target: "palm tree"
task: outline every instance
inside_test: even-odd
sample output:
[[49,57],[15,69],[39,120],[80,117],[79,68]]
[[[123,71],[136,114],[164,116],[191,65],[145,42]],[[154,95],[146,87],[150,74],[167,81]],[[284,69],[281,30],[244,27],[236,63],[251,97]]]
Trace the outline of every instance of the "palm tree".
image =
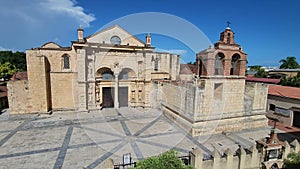
[[294,69],[299,68],[299,66],[298,62],[297,62],[295,57],[291,56],[292,57],[287,57],[286,59],[282,59],[278,62],[283,64],[280,65],[280,69]]

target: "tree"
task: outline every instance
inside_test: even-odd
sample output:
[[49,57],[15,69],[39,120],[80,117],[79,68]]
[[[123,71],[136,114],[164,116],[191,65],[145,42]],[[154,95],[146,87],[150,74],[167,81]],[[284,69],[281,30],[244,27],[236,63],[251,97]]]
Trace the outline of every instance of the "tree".
[[137,166],[134,168],[139,169],[193,169],[193,167],[184,165],[184,164],[177,156],[177,152],[174,150],[170,150],[168,151],[163,153],[158,156],[149,157],[142,161],[137,162]]
[[286,86],[299,87],[300,87],[300,76],[293,76],[295,77],[291,77],[285,78],[287,77],[282,78],[280,82],[280,85]]
[[190,62],[192,61],[188,62],[187,63],[187,64],[194,65],[196,65],[196,61],[194,62]]
[[257,65],[253,66],[249,66],[249,70],[252,71],[256,71],[256,74],[254,76],[258,78],[263,78],[267,77],[267,73],[264,68],[261,67],[263,66]]
[[280,65],[280,69],[295,69],[299,68],[299,66],[298,62],[297,62],[295,57],[291,56],[292,57],[286,57],[286,59],[282,59],[278,62],[283,64]]
[[287,159],[284,160],[284,168],[289,169],[299,169],[300,163],[300,152],[296,153],[292,153],[288,155]]
[[14,66],[14,65],[9,62],[5,62],[4,64],[0,64],[0,78],[9,79],[12,75],[18,71],[20,70],[18,69]]
[[26,54],[24,52],[20,52],[16,51],[18,52],[6,51],[0,51],[0,64],[3,64],[7,62],[11,63],[13,65],[21,71],[26,71]]

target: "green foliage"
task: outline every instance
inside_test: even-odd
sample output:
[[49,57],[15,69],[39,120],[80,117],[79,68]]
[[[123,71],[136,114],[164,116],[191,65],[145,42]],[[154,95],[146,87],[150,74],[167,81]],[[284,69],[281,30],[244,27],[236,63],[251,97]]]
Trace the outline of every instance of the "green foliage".
[[26,54],[24,52],[20,52],[16,51],[18,52],[6,51],[0,51],[0,64],[4,64],[4,63],[8,62],[12,64],[18,69],[21,71],[26,71]]
[[196,65],[196,61],[194,62],[190,62],[192,61],[188,62],[187,63],[187,64],[194,65]]
[[280,82],[280,85],[286,86],[299,87],[300,87],[300,76],[294,76],[296,77],[291,77],[285,78],[287,77],[282,78]]
[[26,54],[23,52],[2,51],[1,51],[0,52],[0,78],[8,79],[15,73],[19,71],[26,71]]
[[254,76],[258,78],[266,78],[268,74],[266,73],[264,68],[261,67],[263,66],[256,65],[254,66],[249,66],[249,70],[252,71],[256,71],[257,72]]
[[18,69],[12,64],[8,62],[3,63],[5,64],[0,64],[0,78],[9,79],[12,75],[18,71],[20,70]]
[[249,70],[252,71],[257,71],[261,69],[263,67],[259,65],[255,65],[253,66],[248,66]]
[[134,168],[139,169],[193,169],[193,167],[191,166],[185,166],[183,162],[177,157],[177,152],[174,150],[170,150],[166,152],[165,152],[158,156],[155,156],[147,158],[145,160],[137,162],[137,166]]
[[290,169],[299,169],[300,163],[300,152],[296,153],[293,153],[289,154],[287,159],[284,160],[284,162],[285,168]]
[[299,66],[298,62],[297,62],[295,57],[291,56],[292,57],[287,57],[286,59],[282,59],[278,62],[283,64],[280,65],[280,69],[295,69],[299,68]]

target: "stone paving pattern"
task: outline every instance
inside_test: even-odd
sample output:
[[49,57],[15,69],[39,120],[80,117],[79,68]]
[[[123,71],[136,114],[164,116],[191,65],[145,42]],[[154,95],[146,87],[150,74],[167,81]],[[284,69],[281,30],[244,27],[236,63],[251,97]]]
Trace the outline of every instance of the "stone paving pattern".
[[[87,113],[81,112],[56,112],[51,115],[44,114],[38,115],[10,115],[6,112],[0,116],[0,169],[12,168],[16,169],[21,168],[51,168],[55,169],[66,168],[101,168],[105,160],[109,158],[113,159],[115,163],[121,163],[123,154],[130,153],[134,161],[140,160],[150,156],[156,155],[173,148],[178,150],[179,155],[187,155],[192,149],[197,147],[205,154],[205,158],[209,158],[212,151],[216,149],[222,154],[228,147],[234,151],[240,146],[248,148],[255,144],[255,140],[268,136],[270,128],[251,129],[233,133],[221,134],[206,136],[192,137],[161,114],[160,110],[148,109],[142,109],[120,108],[119,110],[109,109]],[[293,140],[295,136],[288,134],[284,136]]]

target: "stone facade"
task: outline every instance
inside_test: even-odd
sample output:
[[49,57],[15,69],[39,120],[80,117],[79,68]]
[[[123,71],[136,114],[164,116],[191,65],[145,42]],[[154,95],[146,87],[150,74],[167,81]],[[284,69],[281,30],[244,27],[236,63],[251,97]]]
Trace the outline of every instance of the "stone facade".
[[266,109],[268,86],[263,84],[255,83],[245,83],[245,75],[247,55],[238,44],[234,43],[234,33],[230,28],[226,28],[220,35],[220,40],[216,43],[214,47],[210,46],[209,48],[198,53],[196,57],[198,68],[197,73],[198,77],[193,79],[194,84],[168,84],[162,83],[160,86],[161,95],[167,97],[162,103],[162,108],[167,116],[187,130],[193,136],[203,135],[240,130],[250,128],[264,127],[267,126]]
[[[211,134],[225,132],[230,132],[245,129],[263,127],[267,126],[267,120],[265,116],[266,98],[268,90],[267,85],[249,82],[245,84],[244,82],[227,79],[225,80],[203,80],[199,79],[198,85],[188,84],[173,84],[166,82],[161,83],[157,85],[160,92],[158,97],[162,98],[161,102],[165,115],[181,126],[194,136]],[[220,86],[218,85],[223,84],[222,91],[215,89],[215,86]]]
[[180,67],[179,55],[155,52],[151,44],[151,38],[149,34],[146,37],[146,44],[118,26],[113,26],[85,38],[83,36],[83,28],[78,28],[78,40],[72,42],[72,47],[62,47],[52,42],[47,43],[41,47],[32,49],[26,51],[28,80],[26,90],[22,82],[10,83],[10,106],[12,114],[40,112],[48,112],[54,110],[72,110],[87,111],[97,109],[104,107],[113,107],[117,108],[121,106],[142,107],[150,107],[153,93],[152,80],[176,80]]

